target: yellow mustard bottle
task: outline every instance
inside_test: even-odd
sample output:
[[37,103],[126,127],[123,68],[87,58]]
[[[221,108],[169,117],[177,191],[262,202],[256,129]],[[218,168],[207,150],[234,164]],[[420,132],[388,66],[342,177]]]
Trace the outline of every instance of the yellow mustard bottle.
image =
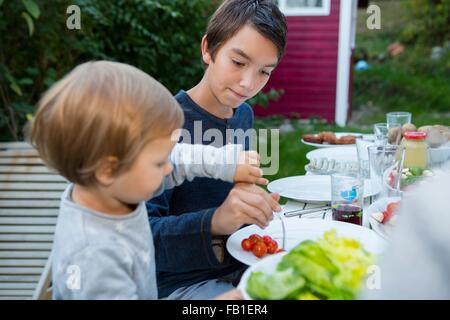
[[416,167],[426,169],[428,162],[428,145],[426,141],[427,134],[423,132],[406,132],[403,137],[401,145],[405,150],[404,168],[409,168]]

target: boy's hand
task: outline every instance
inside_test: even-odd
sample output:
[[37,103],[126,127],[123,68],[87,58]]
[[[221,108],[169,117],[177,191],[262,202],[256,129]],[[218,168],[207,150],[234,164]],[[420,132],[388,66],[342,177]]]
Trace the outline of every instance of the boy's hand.
[[234,187],[229,193],[222,205],[218,207],[212,217],[211,224],[211,233],[213,236],[220,235],[229,235],[241,228],[245,224],[255,224],[264,229],[273,218],[273,211],[279,212],[282,209],[278,203],[280,196],[275,193],[270,194],[260,187],[254,184],[238,183]]
[[255,151],[242,151],[239,156],[238,162],[236,167],[236,171],[234,177],[234,182],[241,182],[254,183],[262,185],[268,185],[268,180],[263,177],[263,172],[260,168],[260,158],[259,154]]

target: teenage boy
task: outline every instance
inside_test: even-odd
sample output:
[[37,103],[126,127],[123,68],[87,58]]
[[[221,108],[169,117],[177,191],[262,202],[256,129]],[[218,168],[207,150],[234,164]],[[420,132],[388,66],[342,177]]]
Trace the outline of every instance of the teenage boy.
[[[233,184],[205,178],[199,178],[168,191],[147,203],[156,251],[157,274],[159,295],[171,299],[208,299],[231,289],[238,282],[244,267],[227,253],[225,247],[226,237],[246,224],[256,224],[263,228],[273,219],[273,211],[282,210],[277,203],[279,197],[276,193],[271,195],[255,185]],[[186,92],[181,90],[175,97],[182,107],[185,115],[184,129],[188,131],[193,140],[184,142],[210,144],[212,134],[215,138],[213,145],[218,146],[238,142],[238,136],[231,137],[227,132],[239,130],[244,131],[251,129],[253,124],[253,111],[245,101],[256,95],[265,85],[284,53],[287,29],[285,18],[276,5],[270,0],[229,0],[223,2],[211,18],[201,44],[202,59],[206,69],[202,80],[194,87]],[[250,148],[247,140],[244,148]]]

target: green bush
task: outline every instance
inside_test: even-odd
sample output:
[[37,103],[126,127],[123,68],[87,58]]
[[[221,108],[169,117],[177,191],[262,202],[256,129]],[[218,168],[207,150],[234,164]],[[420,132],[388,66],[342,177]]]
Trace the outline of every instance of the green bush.
[[[28,114],[33,113],[34,106],[42,93],[53,83],[78,64],[89,60],[107,59],[131,64],[150,74],[165,85],[174,93],[180,89],[189,88],[199,81],[203,72],[203,68],[200,62],[200,41],[210,15],[217,5],[216,1],[202,0],[166,0],[162,1],[144,0],[52,0],[0,0],[0,140],[22,139],[22,128]],[[81,8],[81,30],[68,30],[66,26],[66,8],[73,3]]]
[[450,40],[450,0],[409,0],[403,2],[407,15],[409,15],[411,21],[404,30],[403,37],[405,42],[410,43],[417,41],[430,45],[442,45],[446,40]]
[[252,98],[247,101],[251,106],[259,106],[265,108],[269,106],[270,101],[278,101],[285,92],[283,89],[273,89],[273,88],[266,92],[260,91],[256,96]]

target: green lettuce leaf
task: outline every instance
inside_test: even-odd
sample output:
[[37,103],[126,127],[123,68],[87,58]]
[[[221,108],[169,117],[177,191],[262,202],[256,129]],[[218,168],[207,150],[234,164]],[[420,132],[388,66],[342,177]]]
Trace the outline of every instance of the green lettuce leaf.
[[270,300],[279,300],[288,298],[294,295],[301,290],[305,283],[305,281],[302,277],[297,275],[291,268],[283,271],[279,271],[269,275],[261,272],[253,272],[250,276],[247,283],[247,291],[250,296],[255,299]]

